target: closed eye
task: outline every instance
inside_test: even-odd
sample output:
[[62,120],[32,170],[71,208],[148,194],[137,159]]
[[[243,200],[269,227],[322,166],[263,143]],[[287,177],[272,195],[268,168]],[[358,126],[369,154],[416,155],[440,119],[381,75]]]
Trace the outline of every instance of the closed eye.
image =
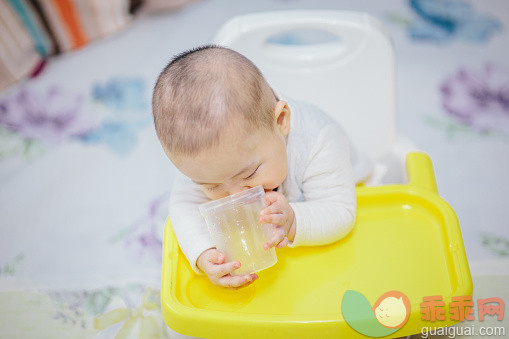
[[248,180],[254,177],[261,165],[261,163],[254,171],[253,173],[248,176],[249,177],[244,178],[244,180]]

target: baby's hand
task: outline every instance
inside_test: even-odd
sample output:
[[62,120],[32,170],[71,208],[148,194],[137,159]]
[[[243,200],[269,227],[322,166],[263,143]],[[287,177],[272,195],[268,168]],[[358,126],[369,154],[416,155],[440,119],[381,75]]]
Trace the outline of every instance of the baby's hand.
[[274,191],[266,192],[265,199],[267,207],[262,210],[260,214],[260,222],[274,225],[273,226],[273,232],[268,242],[263,245],[266,250],[275,246],[282,248],[286,246],[289,242],[289,238],[293,241],[295,230],[294,219],[295,221],[295,215],[293,210],[284,196],[280,193]]
[[239,268],[241,264],[237,261],[225,263],[225,256],[219,250],[212,248],[203,252],[197,259],[197,265],[208,277],[213,284],[224,287],[231,288],[235,288],[235,289],[247,286],[253,282],[258,278],[258,274],[248,274],[241,276],[231,276],[230,273]]

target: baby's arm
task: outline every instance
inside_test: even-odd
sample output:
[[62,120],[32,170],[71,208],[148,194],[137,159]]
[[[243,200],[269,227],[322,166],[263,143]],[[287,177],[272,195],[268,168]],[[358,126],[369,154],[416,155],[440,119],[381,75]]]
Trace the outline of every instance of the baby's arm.
[[197,273],[202,274],[196,264],[199,255],[208,249],[215,246],[211,238],[206,225],[199,212],[198,205],[207,201],[207,199],[199,187],[188,178],[179,172],[177,172],[170,196],[169,213],[171,223],[176,237],[180,247],[191,265],[192,269]]
[[296,228],[295,237],[289,247],[304,245],[309,246],[326,244],[334,242],[346,236],[351,230],[355,222],[356,206],[355,183],[351,164],[348,139],[339,126],[329,125],[322,130],[306,163],[302,185],[303,201],[290,204],[294,212]]

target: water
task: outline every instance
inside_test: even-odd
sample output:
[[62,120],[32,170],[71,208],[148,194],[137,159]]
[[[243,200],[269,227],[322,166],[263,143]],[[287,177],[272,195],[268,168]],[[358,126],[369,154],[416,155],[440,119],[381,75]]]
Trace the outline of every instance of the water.
[[259,222],[260,212],[265,206],[262,199],[247,204],[232,206],[206,218],[210,233],[216,246],[226,257],[226,262],[237,260],[241,262],[241,267],[230,274],[235,275],[242,275],[257,272],[266,268],[273,266],[277,261],[275,249],[264,250],[263,246],[269,238],[272,226],[267,224],[263,224]]

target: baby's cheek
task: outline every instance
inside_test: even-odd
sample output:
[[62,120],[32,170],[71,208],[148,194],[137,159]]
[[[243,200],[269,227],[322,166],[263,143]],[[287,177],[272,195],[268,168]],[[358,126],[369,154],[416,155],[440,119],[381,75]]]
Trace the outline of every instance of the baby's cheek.
[[226,196],[228,195],[223,192],[218,190],[219,191],[212,191],[205,188],[201,188],[206,197],[212,200],[214,200],[222,198]]

